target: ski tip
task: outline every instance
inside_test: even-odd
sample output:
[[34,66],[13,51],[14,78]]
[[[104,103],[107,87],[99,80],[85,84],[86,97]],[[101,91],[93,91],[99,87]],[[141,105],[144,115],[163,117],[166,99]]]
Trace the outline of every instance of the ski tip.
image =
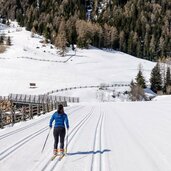
[[59,157],[59,161],[63,159],[62,158],[66,155],[64,154]]
[[52,161],[58,156],[56,155],[55,155],[51,157],[51,161]]

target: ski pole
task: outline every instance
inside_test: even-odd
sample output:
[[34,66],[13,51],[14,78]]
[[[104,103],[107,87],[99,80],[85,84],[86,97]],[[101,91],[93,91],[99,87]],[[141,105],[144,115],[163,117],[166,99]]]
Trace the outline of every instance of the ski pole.
[[51,130],[51,128],[50,128],[46,138],[41,152],[42,153],[44,149],[48,138]]
[[67,132],[66,141],[66,152],[67,154],[68,142],[68,130],[67,128]]

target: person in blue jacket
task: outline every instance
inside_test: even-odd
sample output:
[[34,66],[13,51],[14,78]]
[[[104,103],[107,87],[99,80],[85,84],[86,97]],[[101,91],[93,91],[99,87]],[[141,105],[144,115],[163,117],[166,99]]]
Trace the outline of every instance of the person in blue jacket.
[[[55,121],[53,133],[54,137],[54,155],[57,155],[58,153],[63,154],[64,152],[64,144],[65,132],[66,134],[65,126],[68,130],[69,128],[69,123],[67,115],[64,111],[63,105],[61,103],[59,106],[58,104],[58,109],[52,116],[50,120],[49,127],[52,128],[52,124],[54,120]],[[60,149],[58,149],[58,145],[59,139],[60,137]]]

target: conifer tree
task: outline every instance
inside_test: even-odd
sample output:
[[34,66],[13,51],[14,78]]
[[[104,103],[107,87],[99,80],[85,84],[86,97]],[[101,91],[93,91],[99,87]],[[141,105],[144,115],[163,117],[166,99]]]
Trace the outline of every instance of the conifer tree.
[[171,92],[171,78],[170,67],[167,67],[166,75],[164,88],[164,92],[168,94],[170,94]]
[[55,42],[56,48],[57,46],[60,50],[60,55],[63,56],[65,55],[67,48],[66,50],[67,46],[67,43],[66,34],[63,30],[63,32],[60,32],[57,36]]
[[155,49],[156,45],[155,47],[155,38],[154,33],[151,38],[149,50],[150,52],[150,56],[153,57],[154,57]]
[[161,36],[159,42],[159,48],[161,56],[164,56],[165,44],[163,36]]
[[104,36],[103,34],[104,40],[104,47],[106,48],[110,48],[110,44],[112,43],[110,43],[111,37],[111,29],[109,25],[105,24],[104,25]]
[[156,93],[158,92],[156,91],[161,91],[162,89],[162,78],[160,70],[160,66],[158,62],[155,67],[152,69],[150,81],[151,85],[151,90],[155,92]]
[[166,83],[165,83],[167,87],[169,85],[170,87],[171,83],[171,78],[170,67],[167,67],[166,76]]
[[126,50],[125,45],[125,35],[124,31],[121,31],[119,35],[119,50],[121,51],[125,51]]
[[77,21],[76,22],[76,29],[78,37],[77,41],[78,47],[83,48],[88,48],[88,46],[90,42],[90,37],[89,32],[90,34],[89,30],[90,32],[87,22],[83,20],[79,20]]
[[133,35],[132,50],[133,51],[132,54],[134,55],[138,54],[135,52],[137,52],[138,44],[138,36],[137,32],[134,32]]
[[[7,17],[2,19],[2,22],[6,23],[6,20],[12,19],[13,20],[17,20],[21,26],[25,26],[27,30],[31,31],[32,27],[34,26],[37,33],[45,36],[49,40],[55,44],[54,33],[59,34],[59,26],[63,17],[66,24],[65,29],[67,42],[76,44],[80,47],[86,47],[90,44],[97,47],[101,47],[112,48],[143,58],[157,61],[160,56],[171,56],[170,52],[171,46],[171,30],[170,13],[171,5],[170,0],[113,0],[109,1],[99,0],[89,1],[85,0],[81,1],[77,0],[71,1],[73,0],[44,0],[40,1],[30,0],[1,0],[1,7],[0,11],[1,15]],[[88,23],[86,15],[87,7],[92,2],[91,6],[92,10],[90,23]],[[92,27],[96,29],[91,29]]]
[[136,80],[137,85],[138,85],[143,88],[147,88],[146,87],[145,79],[142,72],[142,67],[143,66],[139,65],[139,70],[135,80]]

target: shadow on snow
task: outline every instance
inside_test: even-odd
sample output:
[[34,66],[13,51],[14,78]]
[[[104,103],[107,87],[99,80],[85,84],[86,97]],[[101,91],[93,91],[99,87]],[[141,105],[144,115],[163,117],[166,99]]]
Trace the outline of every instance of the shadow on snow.
[[102,154],[106,152],[110,152],[112,150],[106,149],[102,150],[101,152],[101,150],[93,151],[80,151],[72,153],[67,153],[67,155],[79,155],[92,154]]

